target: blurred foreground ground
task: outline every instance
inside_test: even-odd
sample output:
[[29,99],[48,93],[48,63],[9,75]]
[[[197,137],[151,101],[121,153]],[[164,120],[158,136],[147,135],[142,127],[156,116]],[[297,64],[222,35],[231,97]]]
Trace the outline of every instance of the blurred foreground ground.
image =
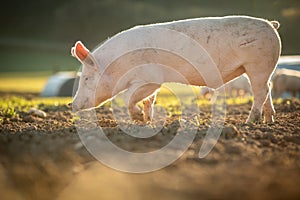
[[[197,135],[193,143],[181,158],[171,165],[158,171],[144,174],[132,174],[119,172],[105,166],[93,158],[81,144],[74,125],[70,108],[64,106],[60,106],[54,109],[44,110],[47,114],[47,118],[40,118],[21,111],[17,117],[6,117],[1,114],[2,120],[0,124],[0,192],[2,200],[17,199],[59,199],[63,200],[70,199],[122,199],[139,200],[162,199],[166,200],[193,199],[300,199],[300,101],[294,98],[275,105],[277,113],[276,123],[251,125],[244,124],[250,109],[251,104],[233,105],[228,106],[228,111],[224,128],[220,139],[210,154],[205,159],[199,159],[198,154],[204,135],[209,127],[210,113],[209,107],[200,108],[201,112],[199,116],[200,124]],[[176,116],[170,118],[164,128],[164,133],[144,143],[120,133],[119,127],[113,119],[112,114],[109,107],[98,108],[99,119],[98,123],[107,130],[110,140],[119,146],[130,151],[135,151],[139,149],[150,150],[170,140],[176,132],[176,127],[172,126],[177,120]],[[26,98],[37,98],[34,96],[22,95]],[[10,95],[8,92],[2,95]]]

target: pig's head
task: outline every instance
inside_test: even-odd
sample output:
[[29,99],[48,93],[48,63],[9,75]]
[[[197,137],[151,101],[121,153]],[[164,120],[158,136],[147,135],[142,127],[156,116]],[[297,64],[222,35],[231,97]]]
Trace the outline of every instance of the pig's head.
[[90,108],[96,106],[98,102],[96,101],[97,97],[96,95],[97,93],[96,91],[100,72],[100,68],[97,63],[96,59],[94,57],[86,47],[85,47],[79,40],[71,50],[71,54],[79,60],[82,64],[83,65],[82,70],[81,76],[80,76],[78,89],[75,96],[73,101],[72,104],[73,111],[78,111],[78,110]]

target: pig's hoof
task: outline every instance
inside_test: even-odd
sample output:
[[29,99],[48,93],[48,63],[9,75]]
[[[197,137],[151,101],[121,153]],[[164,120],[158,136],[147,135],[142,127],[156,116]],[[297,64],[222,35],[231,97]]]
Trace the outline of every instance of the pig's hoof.
[[248,118],[246,122],[246,124],[256,124],[260,123],[260,118]]
[[147,123],[152,121],[151,117],[149,116],[145,116],[144,119],[145,123],[146,121]]
[[254,123],[251,119],[247,119],[246,122],[246,124],[251,125],[255,124]]
[[137,113],[131,116],[131,117],[133,121],[142,122],[144,122],[144,114],[142,113]]
[[273,123],[274,121],[274,116],[265,116],[265,118],[264,122],[267,123]]
[[246,122],[248,124],[259,123],[261,120],[261,112],[260,112],[257,110],[252,110]]

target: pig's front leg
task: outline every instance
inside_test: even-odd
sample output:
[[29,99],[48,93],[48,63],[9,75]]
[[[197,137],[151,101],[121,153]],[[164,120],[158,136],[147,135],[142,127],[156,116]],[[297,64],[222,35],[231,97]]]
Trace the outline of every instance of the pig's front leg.
[[[149,83],[146,83],[142,84],[134,84],[129,87],[125,94],[125,101],[127,105],[128,109],[130,115],[132,120],[142,121],[147,122],[147,121],[151,121],[153,113],[153,101],[154,103],[156,93],[155,92],[159,89],[160,85],[158,84]],[[137,105],[137,103],[146,98],[147,98],[144,103],[144,113]]]
[[137,96],[134,95],[134,92],[132,88],[130,88],[125,94],[125,100],[131,120],[136,121],[144,121],[144,114],[140,108],[139,108],[137,104],[139,101],[137,97]]

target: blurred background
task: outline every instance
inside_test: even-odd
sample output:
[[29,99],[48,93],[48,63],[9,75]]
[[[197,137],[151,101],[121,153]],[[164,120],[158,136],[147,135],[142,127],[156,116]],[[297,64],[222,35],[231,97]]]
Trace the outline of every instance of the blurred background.
[[[79,139],[75,127],[80,118],[71,112],[71,108],[66,105],[71,102],[72,91],[76,91],[75,78],[81,64],[69,54],[71,48],[77,40],[81,40],[91,51],[103,41],[119,32],[137,25],[200,17],[232,15],[247,15],[279,21],[281,25],[279,31],[282,39],[284,55],[300,55],[300,0],[107,0],[9,0],[1,4],[0,21],[0,187],[1,199],[52,199],[58,196],[61,199],[106,199],[112,196],[116,199],[200,199],[299,199],[300,171],[300,137],[299,132],[300,100],[276,100],[276,123],[250,125],[244,126],[253,98],[245,88],[235,88],[235,96],[227,100],[226,122],[220,139],[210,157],[199,160],[198,153],[204,137],[211,122],[210,102],[200,97],[206,95],[195,88],[195,94],[191,94],[191,90],[181,87],[169,86],[160,91],[155,108],[155,112],[164,114],[155,114],[156,120],[152,127],[160,133],[144,141],[122,133],[119,124],[126,122],[113,117],[115,113],[123,114],[121,109],[113,111],[111,104],[96,110],[99,112],[97,125],[103,126],[112,142],[130,152],[149,152],[168,144],[179,129],[182,122],[192,119],[185,127],[195,124],[199,126],[196,139],[183,157],[172,165],[156,173],[136,174],[121,173],[96,163]],[[181,117],[182,109],[192,111],[194,115]],[[175,94],[186,99],[192,106],[181,103]],[[297,85],[282,79],[276,85]],[[296,70],[300,71],[300,57],[297,57]],[[237,97],[241,90],[246,94],[243,98]],[[200,112],[194,110],[195,102],[198,103]],[[157,124],[166,120],[163,127]],[[239,81],[237,86],[244,87]],[[280,87],[290,92],[287,87]],[[88,136],[91,140],[98,139]],[[300,75],[297,79],[300,84]]]
[[237,14],[248,15],[265,18],[271,20],[278,20],[281,24],[279,31],[282,38],[283,48],[282,54],[299,54],[300,50],[300,0],[294,0],[184,0],[145,0],[143,1],[135,0],[29,0],[25,1],[17,0],[10,0],[3,5],[0,14],[1,31],[0,34],[0,73],[22,71],[26,72],[41,71],[77,70],[80,65],[78,61],[70,56],[70,49],[77,40],[82,40],[88,48],[93,49],[102,41],[121,31],[132,27],[139,24],[144,24],[189,18],[211,16],[219,16]]

